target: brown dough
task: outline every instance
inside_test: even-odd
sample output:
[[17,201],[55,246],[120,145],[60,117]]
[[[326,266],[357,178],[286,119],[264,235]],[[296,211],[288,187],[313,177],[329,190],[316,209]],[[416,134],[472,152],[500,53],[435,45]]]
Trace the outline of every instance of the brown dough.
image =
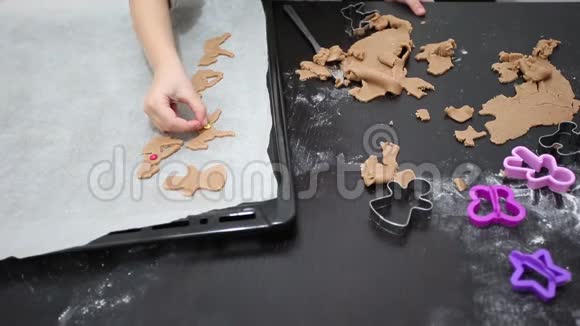
[[457,130],[455,132],[455,136],[458,141],[463,143],[466,147],[471,147],[475,146],[475,144],[474,140],[477,139],[481,138],[487,135],[486,131],[477,132],[470,124],[466,129],[461,131]]
[[448,117],[449,117],[455,121],[461,123],[463,123],[467,121],[472,118],[475,109],[469,106],[465,105],[460,108],[456,108],[452,106],[446,107],[444,111]]
[[223,55],[232,58],[235,56],[232,52],[225,50],[220,47],[225,41],[231,37],[231,33],[224,33],[223,35],[213,38],[206,40],[204,44],[204,53],[203,57],[199,60],[198,66],[207,66],[216,62],[219,55]]
[[[531,127],[555,125],[563,121],[571,120],[580,107],[580,101],[576,100],[570,83],[548,60],[549,56],[560,42],[556,40],[540,40],[532,52],[532,56],[527,56],[516,53],[501,52],[499,56],[500,62],[493,65],[492,69],[500,74],[500,82],[515,80],[520,72],[527,82],[515,86],[516,95],[512,97],[500,95],[483,104],[480,115],[493,115],[496,119],[486,123],[485,127],[489,132],[493,143],[502,144],[512,139],[525,135]],[[510,73],[505,71],[514,71],[515,77]]]
[[347,87],[349,84],[350,86],[350,80],[342,78],[337,78],[335,81],[335,87],[337,88],[344,87],[342,86]]
[[195,90],[199,93],[203,92],[206,89],[215,85],[224,78],[222,72],[215,71],[208,69],[203,69],[196,72],[192,77],[192,83]]
[[428,110],[426,109],[418,109],[415,114],[417,118],[424,122],[429,121],[430,121],[431,118]]
[[300,77],[298,78],[302,81],[312,78],[317,78],[321,80],[326,80],[332,76],[329,70],[324,66],[308,61],[304,61],[300,63],[301,69],[295,71]]
[[453,67],[452,59],[454,54],[454,49],[456,49],[456,42],[452,39],[448,39],[447,41],[425,45],[420,48],[421,52],[414,57],[418,61],[425,60],[429,63],[427,71],[433,75],[442,75]]
[[332,62],[341,61],[345,59],[346,55],[343,51],[338,45],[334,45],[328,49],[322,47],[319,52],[313,57],[313,62],[319,65],[325,66],[328,62]]
[[217,164],[205,170],[200,173],[195,166],[191,165],[187,167],[188,172],[186,176],[170,176],[165,180],[164,187],[167,190],[181,190],[182,193],[187,196],[193,196],[198,189],[206,189],[212,191],[220,191],[225,185],[227,177],[227,172],[226,167],[222,164]]
[[208,142],[216,138],[227,137],[232,137],[236,134],[232,131],[220,131],[215,128],[215,123],[219,118],[221,114],[221,110],[217,109],[208,118],[208,125],[211,126],[207,129],[203,129],[199,131],[197,136],[186,143],[186,147],[192,150],[204,150],[208,149]]
[[413,170],[409,169],[405,169],[407,170],[400,171],[396,173],[393,180],[398,183],[404,188],[407,188],[409,182],[417,178]]
[[456,188],[459,192],[461,192],[465,191],[468,187],[468,186],[465,181],[461,178],[456,178],[452,180]]
[[367,187],[373,184],[382,184],[393,180],[398,169],[397,159],[400,148],[398,145],[386,142],[387,143],[381,143],[383,157],[382,164],[378,162],[377,156],[371,155],[361,166],[361,175],[365,184]]
[[138,173],[138,179],[147,179],[159,172],[159,166],[160,162],[178,151],[183,146],[183,141],[179,139],[175,139],[167,136],[156,136],[146,144],[142,152],[144,156],[144,161],[140,166]]

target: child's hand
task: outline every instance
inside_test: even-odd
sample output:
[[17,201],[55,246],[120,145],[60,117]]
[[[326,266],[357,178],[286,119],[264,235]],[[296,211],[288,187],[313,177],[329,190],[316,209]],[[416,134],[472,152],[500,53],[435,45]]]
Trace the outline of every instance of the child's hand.
[[[154,125],[163,132],[189,132],[198,130],[207,124],[206,109],[199,96],[194,89],[192,83],[187,77],[183,68],[179,63],[171,66],[161,67],[156,71],[151,87],[146,97],[144,110]],[[177,116],[176,111],[176,102],[186,104],[195,114],[195,120],[186,120]]]
[[433,0],[384,0],[390,2],[396,1],[397,2],[406,4],[416,16],[423,16],[426,14],[426,10],[424,6],[420,3],[423,2],[433,2]]

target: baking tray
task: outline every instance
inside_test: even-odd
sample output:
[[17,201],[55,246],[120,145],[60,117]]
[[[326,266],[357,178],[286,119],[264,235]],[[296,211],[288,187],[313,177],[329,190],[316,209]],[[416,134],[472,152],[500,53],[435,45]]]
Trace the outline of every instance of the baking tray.
[[278,230],[291,226],[295,219],[295,195],[291,172],[291,167],[286,130],[284,104],[282,100],[281,79],[277,57],[277,50],[272,15],[271,4],[267,1],[263,3],[266,16],[269,67],[267,75],[267,84],[269,92],[272,122],[268,152],[278,184],[277,198],[268,201],[244,203],[234,207],[211,211],[197,215],[188,216],[170,223],[155,225],[147,227],[116,231],[92,241],[86,245],[69,249],[64,251],[73,251],[131,245],[163,240],[187,238],[202,236],[255,231]]

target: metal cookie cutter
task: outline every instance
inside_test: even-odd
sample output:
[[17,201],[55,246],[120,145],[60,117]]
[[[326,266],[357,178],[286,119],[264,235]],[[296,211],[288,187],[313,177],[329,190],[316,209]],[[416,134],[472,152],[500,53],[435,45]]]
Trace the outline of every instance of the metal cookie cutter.
[[[527,148],[519,145],[512,150],[512,155],[504,159],[503,163],[505,177],[526,180],[530,189],[537,189],[547,187],[554,192],[566,192],[575,181],[575,174],[567,168],[558,166],[555,158],[548,154],[543,154],[538,156]],[[536,175],[544,171],[548,171],[546,175]]]
[[[349,27],[351,28],[346,31],[349,36],[358,35],[362,35],[366,31],[368,27],[370,22],[370,18],[376,13],[378,13],[378,10],[366,11],[362,11],[365,4],[363,1],[358,3],[349,5],[345,7],[340,10],[342,16],[349,21]],[[355,24],[355,20],[357,20],[359,24]]]
[[[517,201],[511,188],[501,185],[485,186],[487,185],[476,185],[470,189],[469,194],[472,200],[466,209],[471,222],[477,227],[484,227],[493,224],[499,224],[510,227],[513,227],[522,222],[526,215],[526,209]],[[483,199],[490,202],[493,208],[489,214],[483,215],[477,215]],[[500,199],[503,199],[507,213],[502,212]]]
[[[572,277],[570,272],[554,263],[550,254],[546,249],[540,249],[532,254],[526,254],[515,250],[510,253],[509,258],[510,262],[515,269],[510,279],[513,289],[519,291],[534,292],[542,301],[547,301],[554,298],[556,294],[556,288],[570,281]],[[533,270],[544,277],[547,281],[545,286],[532,279],[524,279],[524,276],[526,268]]]
[[432,184],[424,179],[417,178],[409,182],[405,189],[399,183],[392,181],[387,184],[388,193],[386,196],[377,198],[370,201],[369,205],[371,209],[371,220],[384,230],[399,234],[403,232],[409,225],[412,219],[420,218],[425,219],[429,218],[433,205],[431,201],[427,199],[431,194]]
[[560,122],[557,130],[553,133],[539,138],[539,149],[541,153],[546,153],[554,156],[559,163],[569,164],[580,159],[580,131],[578,128],[577,124],[571,121]]

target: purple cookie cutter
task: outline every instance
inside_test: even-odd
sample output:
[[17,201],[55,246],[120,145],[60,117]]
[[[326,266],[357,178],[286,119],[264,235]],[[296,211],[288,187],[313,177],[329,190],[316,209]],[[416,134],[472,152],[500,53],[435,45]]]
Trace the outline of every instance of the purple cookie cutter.
[[[568,169],[557,165],[556,160],[552,155],[544,154],[538,156],[527,148],[519,145],[512,150],[512,155],[505,158],[503,162],[505,176],[509,178],[522,179],[527,179],[529,189],[537,189],[546,187],[555,192],[566,192],[575,181],[575,174]],[[540,172],[545,167],[548,171],[548,175],[536,177],[536,173]]]
[[[515,269],[510,279],[513,289],[517,291],[534,292],[542,301],[547,301],[554,298],[556,294],[556,288],[570,281],[572,277],[570,272],[554,263],[550,254],[546,249],[540,249],[532,254],[526,254],[515,250],[510,253],[509,258],[510,262]],[[526,268],[528,268],[543,276],[547,282],[547,286],[544,286],[536,281],[531,279],[523,279]]]
[[[510,227],[513,227],[522,222],[526,215],[526,209],[515,198],[513,191],[509,187],[501,185],[495,185],[491,186],[483,185],[476,185],[470,189],[469,194],[472,200],[467,209],[468,215],[472,223],[477,227],[484,227],[493,224],[499,224]],[[492,212],[485,215],[478,215],[482,200],[490,202],[492,206]],[[507,213],[502,212],[500,199],[504,198],[505,208]]]

